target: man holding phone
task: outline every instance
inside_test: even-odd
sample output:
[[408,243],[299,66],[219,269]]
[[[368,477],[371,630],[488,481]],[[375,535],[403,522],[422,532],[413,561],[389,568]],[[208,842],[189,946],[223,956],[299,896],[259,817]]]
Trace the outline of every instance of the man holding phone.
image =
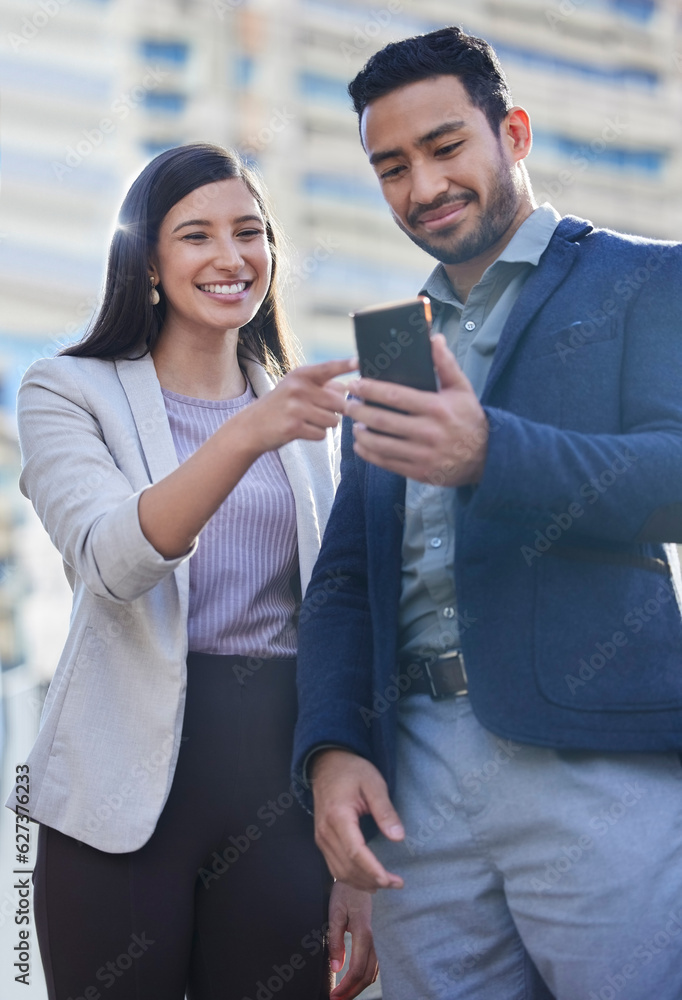
[[312,785],[318,840],[334,876],[376,891],[374,929],[386,1000],[545,1000],[678,1000],[682,994],[682,584],[674,542],[682,540],[682,247],[618,235],[536,204],[524,163],[532,142],[528,114],[513,104],[497,57],[487,43],[451,27],[389,45],[372,58],[350,86],[363,143],[395,220],[405,235],[440,262],[422,290],[434,307],[433,359],[441,387],[434,394],[368,378],[354,383],[346,408],[342,480],[301,616],[299,655],[300,710],[295,751],[296,778]]

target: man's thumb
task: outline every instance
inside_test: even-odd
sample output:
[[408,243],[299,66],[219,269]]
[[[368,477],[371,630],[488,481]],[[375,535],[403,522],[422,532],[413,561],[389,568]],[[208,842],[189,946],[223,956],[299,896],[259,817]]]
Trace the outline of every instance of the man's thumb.
[[445,338],[442,334],[434,334],[432,338],[432,354],[434,366],[442,389],[451,388],[466,388],[469,384],[454,356],[448,347]]
[[387,794],[385,792],[368,799],[368,804],[373,817],[381,831],[388,839],[395,840],[400,840],[404,839],[405,831],[398,814],[394,808]]

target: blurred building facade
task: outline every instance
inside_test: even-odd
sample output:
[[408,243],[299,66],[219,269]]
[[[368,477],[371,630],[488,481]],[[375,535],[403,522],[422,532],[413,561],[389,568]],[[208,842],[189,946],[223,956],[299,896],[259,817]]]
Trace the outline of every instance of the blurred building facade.
[[489,39],[498,49],[516,100],[528,108],[534,124],[535,146],[528,163],[539,200],[550,199],[560,211],[587,216],[596,224],[663,238],[681,238],[682,224],[682,0],[39,0],[0,0],[0,395],[10,413],[21,374],[33,358],[48,355],[79,335],[97,304],[105,269],[106,248],[125,188],[146,161],[164,148],[202,138],[236,146],[261,169],[292,249],[288,297],[293,326],[309,359],[316,360],[352,351],[349,310],[416,291],[433,262],[396,231],[362,151],[346,85],[372,52],[389,41],[454,22]]
[[[432,262],[396,231],[361,148],[345,86],[371,53],[389,41],[456,21],[493,42],[502,58],[516,101],[530,109],[536,142],[528,165],[539,197],[604,226],[666,238],[679,238],[682,228],[682,91],[682,17],[679,0],[215,0],[43,0],[37,7],[22,0],[2,0],[0,13],[0,371],[5,405],[10,412],[20,375],[33,358],[52,354],[82,331],[98,302],[115,214],[128,183],[150,157],[170,146],[201,138],[236,146],[261,169],[292,249],[288,297],[294,328],[309,359],[317,360],[351,351],[349,310],[416,291]],[[25,639],[42,675],[61,613],[33,627],[30,608],[46,602],[25,601]],[[6,573],[0,583],[0,605],[16,598],[17,574]],[[21,660],[21,641],[6,623],[4,647]],[[11,519],[21,507],[11,502],[4,516]]]
[[494,42],[518,102],[529,108],[535,128],[535,148],[528,163],[538,196],[604,226],[674,239],[682,233],[682,15],[679,0],[253,0],[46,0],[35,8],[20,0],[3,0],[0,9],[1,176],[0,211],[0,335],[13,364],[7,384],[10,394],[26,356],[47,354],[80,331],[97,303],[114,215],[128,182],[150,157],[166,147],[200,137],[237,146],[260,166],[293,249],[290,301],[295,327],[309,358],[329,356],[350,349],[348,310],[414,290],[431,263],[396,232],[360,146],[345,86],[368,56],[385,42],[456,21]]
[[[559,211],[584,215],[598,225],[676,240],[682,233],[682,130],[671,126],[680,120],[682,88],[682,22],[678,2],[643,0],[556,0],[418,0],[377,4],[334,0],[265,1],[229,15],[251,44],[240,44],[243,62],[238,72],[238,141],[256,149],[279,212],[301,256],[294,274],[296,327],[311,358],[340,354],[350,347],[349,309],[414,292],[433,263],[398,233],[379,194],[377,182],[360,147],[354,115],[350,113],[346,85],[370,54],[388,41],[455,22],[492,41],[501,57],[516,101],[529,109],[535,128],[535,147],[528,164],[539,200],[551,200]],[[291,112],[279,135],[263,126],[274,108]],[[282,96],[273,106],[273,77]]]
[[[454,22],[486,38],[497,47],[517,102],[530,110],[536,142],[528,164],[538,198],[603,226],[669,239],[682,238],[682,0],[0,0],[0,658],[5,671],[0,676],[0,709],[10,705],[13,725],[7,725],[4,784],[32,743],[45,684],[54,669],[68,624],[69,598],[58,555],[17,489],[18,457],[12,426],[15,391],[27,364],[78,337],[97,306],[116,212],[130,180],[155,153],[198,138],[236,146],[260,168],[292,248],[288,300],[293,326],[310,361],[351,352],[349,310],[415,292],[433,264],[394,227],[362,150],[345,87],[372,52],[393,40]],[[11,830],[0,822],[0,855],[9,851]],[[30,994],[41,1000],[45,994],[38,969]],[[0,992],[9,998],[20,993],[9,981]],[[0,745],[5,741],[0,710]]]

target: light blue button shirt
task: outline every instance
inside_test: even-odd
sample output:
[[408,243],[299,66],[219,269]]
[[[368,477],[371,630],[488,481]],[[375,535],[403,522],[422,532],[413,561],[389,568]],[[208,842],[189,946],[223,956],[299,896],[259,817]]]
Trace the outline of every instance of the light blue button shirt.
[[[432,651],[440,652],[460,646],[460,633],[472,623],[464,608],[457,608],[454,581],[454,489],[407,480],[402,551],[402,572],[399,647],[403,655],[426,655]],[[547,247],[560,218],[551,205],[545,203],[534,211],[519,228],[498,258],[488,267],[479,281],[472,289],[465,304],[458,299],[442,264],[438,265],[429,277],[421,293],[428,295],[434,308],[433,332],[443,333],[460,366],[480,399],[501,333],[525,282]]]

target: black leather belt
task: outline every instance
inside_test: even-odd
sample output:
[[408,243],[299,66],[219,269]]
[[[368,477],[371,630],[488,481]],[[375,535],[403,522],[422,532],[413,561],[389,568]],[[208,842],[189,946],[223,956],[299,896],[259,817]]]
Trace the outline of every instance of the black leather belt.
[[400,685],[401,697],[406,697],[411,694],[428,693],[434,701],[467,694],[468,682],[463,656],[460,650],[453,650],[436,656],[435,654],[429,657],[412,657],[401,659],[399,670],[400,677],[404,679]]

